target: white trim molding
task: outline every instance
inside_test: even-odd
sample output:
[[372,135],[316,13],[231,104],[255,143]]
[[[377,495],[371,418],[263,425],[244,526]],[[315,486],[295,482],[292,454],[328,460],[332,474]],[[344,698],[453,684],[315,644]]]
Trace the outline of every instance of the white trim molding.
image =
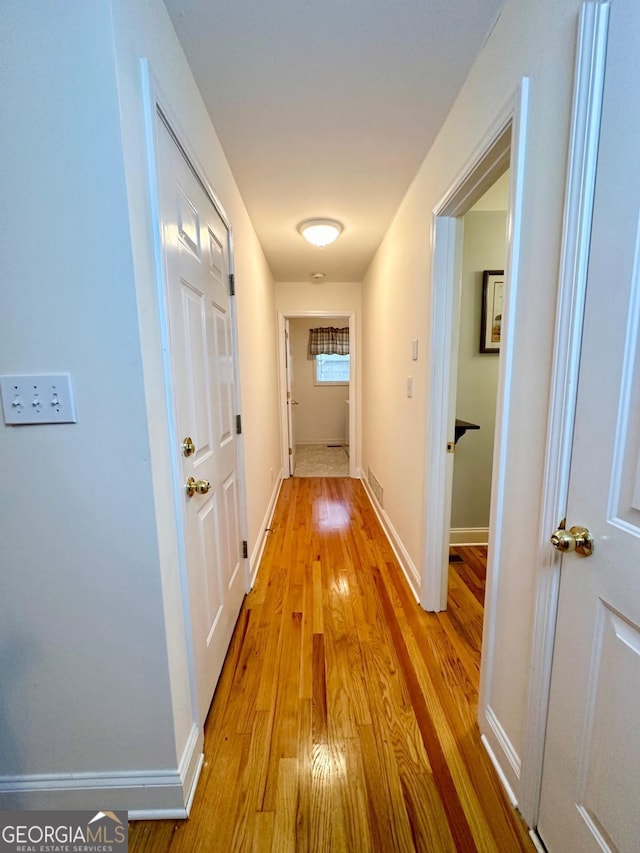
[[[358,437],[359,408],[358,365],[357,310],[333,310],[329,309],[323,310],[277,311],[276,321],[277,326],[278,365],[281,423],[281,455],[282,475],[285,479],[289,477],[289,451],[287,397],[287,378],[285,334],[286,320],[291,319],[318,318],[347,318],[349,326],[350,350],[350,361],[351,365],[349,387],[350,414],[349,423],[349,477],[358,478],[356,463],[359,454]],[[344,435],[334,442],[344,444]]]
[[344,436],[333,438],[319,438],[307,440],[296,440],[296,446],[311,446],[320,445],[338,447],[342,447],[346,444]]
[[387,514],[377,500],[362,470],[359,470],[358,474],[373,509],[382,527],[386,537],[402,570],[411,591],[418,602],[420,601],[420,576],[417,568],[413,562],[401,539],[390,520]]
[[511,741],[507,735],[492,707],[488,705],[485,711],[485,717],[489,730],[489,734],[482,734],[482,740],[494,763],[500,775],[504,785],[514,806],[518,805],[517,800],[507,777],[504,772],[504,763],[497,760],[495,747],[499,746],[499,753],[506,758],[511,769],[511,775],[518,780],[521,775],[521,760]]
[[[451,391],[455,380],[452,362],[457,351],[457,326],[460,296],[460,260],[462,241],[462,217],[506,169],[511,165],[511,179],[506,274],[508,284],[505,305],[504,341],[501,351],[493,477],[504,475],[509,412],[508,401],[511,372],[513,324],[516,300],[528,94],[529,78],[522,78],[519,87],[493,121],[471,157],[433,212],[432,227],[432,299],[429,332],[432,370],[428,378],[427,399],[428,412],[425,451],[425,509],[421,604],[425,610],[446,610],[447,592],[447,563],[453,466],[445,445],[453,436],[454,406],[455,394]],[[492,519],[499,521],[502,510],[502,490],[494,487],[492,498]]]
[[425,458],[425,507],[423,572],[420,604],[426,610],[439,611],[447,608],[449,530],[453,475],[452,454],[445,454],[445,449],[450,438],[450,423],[452,364],[451,343],[456,325],[453,314],[460,288],[456,268],[462,242],[462,225],[456,217],[440,216],[436,210],[432,223],[433,262],[432,267],[432,300],[430,334],[430,352],[427,396],[430,416],[427,420]]
[[489,539],[489,527],[481,528],[451,528],[450,533],[450,546],[473,546],[477,545],[482,546],[487,546]]
[[130,819],[188,818],[204,757],[202,751],[203,740],[201,730],[193,725],[178,768],[174,770],[80,773],[26,775],[21,777],[0,777],[0,810],[18,809],[45,810],[103,809],[106,802],[110,808],[128,810]]
[[525,723],[519,809],[529,826],[535,827],[538,814],[560,575],[560,557],[548,543],[549,537],[565,515],[573,437],[591,229],[604,79],[609,13],[609,2],[588,2],[583,5],[580,19],[568,164],[556,321],[553,368],[549,412],[543,500],[538,541],[539,557],[534,612],[527,715]]
[[[505,270],[506,285],[503,318],[503,340],[499,367],[496,422],[494,445],[485,603],[478,709],[478,720],[481,732],[488,738],[495,734],[501,723],[492,711],[493,673],[496,644],[497,600],[500,587],[503,556],[503,526],[506,485],[508,481],[508,454],[511,436],[511,394],[520,260],[528,121],[529,79],[523,78],[509,105],[511,131],[510,142],[510,191],[507,227],[508,237]],[[491,742],[494,756],[509,790],[515,791],[519,782],[520,760],[506,735]]]
[[427,391],[427,431],[425,453],[425,511],[421,603],[426,610],[443,610],[446,606],[452,474],[451,454],[446,453],[446,442],[452,438],[455,417],[452,361],[457,353],[456,326],[460,287],[459,268],[462,238],[461,218],[506,169],[510,166],[510,185],[505,272],[506,284],[502,344],[499,370],[489,533],[489,546],[478,717],[481,733],[491,742],[491,754],[507,788],[512,791],[517,788],[520,760],[505,737],[495,737],[500,722],[493,719],[491,709],[495,628],[502,559],[502,532],[511,411],[510,398],[513,368],[515,324],[518,290],[529,93],[529,78],[523,77],[510,99],[491,123],[476,150],[433,213],[432,298],[429,332],[432,370]]
[[250,588],[253,588],[256,580],[258,571],[267,540],[267,536],[275,510],[283,479],[283,473],[281,469],[278,474],[272,494],[260,530],[260,534],[256,542],[250,558]]
[[504,774],[488,739],[485,735],[481,735],[481,741],[493,765],[510,802],[513,807],[517,809],[517,800],[508,780]]

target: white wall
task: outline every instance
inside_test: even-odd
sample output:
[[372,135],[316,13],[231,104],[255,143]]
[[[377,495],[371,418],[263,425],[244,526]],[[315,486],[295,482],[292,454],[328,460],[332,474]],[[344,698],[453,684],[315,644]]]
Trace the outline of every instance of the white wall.
[[0,807],[166,809],[175,814],[184,807],[202,743],[192,695],[177,553],[177,542],[162,375],[139,60],[148,55],[167,97],[235,226],[242,387],[245,398],[249,538],[256,539],[274,487],[267,472],[279,459],[273,287],[271,277],[163,5],[158,0],[30,3],[8,0],[3,5],[4,23],[11,35],[3,47],[3,231],[0,355],[2,373],[70,371],[76,396],[78,424],[12,428],[0,424],[0,524],[2,591],[0,598]]
[[506,212],[477,212],[473,210],[464,217],[464,227],[458,357],[456,417],[480,425],[480,430],[468,431],[455,446],[451,522],[453,543],[456,530],[460,530],[464,542],[465,530],[489,528],[489,517],[499,355],[479,353],[483,274],[484,270],[504,269],[506,246]]
[[355,346],[351,345],[352,379],[355,383],[355,408],[351,402],[351,417],[355,418],[356,442],[354,458],[356,469],[360,468],[360,455],[362,420],[361,416],[362,406],[362,325],[361,321],[362,305],[362,284],[358,282],[323,282],[319,284],[310,282],[277,282],[275,286],[276,311],[283,316],[294,316],[298,314],[313,313],[316,318],[321,316],[334,317],[337,321],[341,312],[354,314],[356,331]]
[[285,315],[306,312],[313,312],[320,316],[333,316],[335,312],[360,312],[362,305],[362,284],[358,282],[329,282],[315,283],[303,281],[304,282],[276,282],[275,289],[276,306],[278,311]]
[[[68,774],[84,772],[108,786],[105,775],[177,767],[158,557],[157,526],[151,494],[153,489],[121,145],[110,14],[107,2],[26,4],[18,1],[3,3],[4,23],[11,35],[3,49],[3,162],[4,236],[0,355],[2,372],[70,371],[76,396],[78,421],[76,425],[0,427],[2,590],[0,597],[0,648],[2,672],[0,738],[1,774],[25,780],[53,773],[53,791],[45,796],[9,795],[0,783],[0,805],[56,806],[62,801],[54,786]],[[110,808],[125,807],[125,791],[107,799]]]
[[315,385],[314,359],[308,357],[309,330],[321,326],[334,326],[341,327],[346,325],[345,318],[316,318],[310,319],[291,319],[290,324],[291,351],[293,367],[293,396],[299,403],[294,409],[294,433],[296,444],[325,444],[340,443],[344,441],[347,412],[346,401],[349,397],[349,385]]
[[[496,595],[496,645],[491,676],[485,683],[486,712],[480,722],[517,796],[528,680],[536,548],[523,548],[519,529],[537,530],[540,510],[554,320],[551,306],[555,306],[577,23],[580,6],[578,0],[559,4],[546,0],[508,0],[436,141],[410,187],[363,282],[363,467],[372,466],[385,488],[385,510],[411,559],[420,566],[423,550],[425,436],[428,417],[425,392],[430,367],[426,359],[431,277],[431,213],[468,163],[479,144],[526,74],[531,79],[520,260],[521,286],[517,301],[513,385],[509,411],[512,417],[511,441],[507,449],[508,480],[505,484],[505,514],[500,556],[502,571]],[[410,340],[420,338],[420,359],[411,363]],[[405,396],[406,376],[414,375],[414,397]]]

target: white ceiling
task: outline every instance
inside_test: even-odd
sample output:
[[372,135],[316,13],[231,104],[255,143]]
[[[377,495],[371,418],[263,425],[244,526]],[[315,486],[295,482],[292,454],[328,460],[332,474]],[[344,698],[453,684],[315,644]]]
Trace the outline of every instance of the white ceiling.
[[[501,8],[501,0],[165,0],[170,14],[276,280],[295,281],[308,280],[312,272],[325,272],[327,281],[361,280],[408,186],[431,145]],[[345,229],[336,243],[321,250],[307,245],[295,228],[301,220],[316,217],[337,218]]]

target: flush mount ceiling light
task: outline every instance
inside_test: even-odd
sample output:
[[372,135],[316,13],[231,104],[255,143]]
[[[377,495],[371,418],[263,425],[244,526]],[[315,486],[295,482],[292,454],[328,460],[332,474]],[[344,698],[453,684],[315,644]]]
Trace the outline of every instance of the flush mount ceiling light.
[[318,247],[323,247],[335,241],[343,229],[342,224],[336,220],[326,219],[310,219],[299,224],[298,230],[307,241]]

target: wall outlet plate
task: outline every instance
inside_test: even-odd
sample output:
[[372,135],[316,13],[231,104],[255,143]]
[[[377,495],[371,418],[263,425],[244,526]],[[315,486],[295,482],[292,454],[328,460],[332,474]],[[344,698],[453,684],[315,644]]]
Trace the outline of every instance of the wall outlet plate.
[[70,374],[7,375],[0,376],[0,390],[5,424],[14,425],[68,423],[76,423],[77,419]]

